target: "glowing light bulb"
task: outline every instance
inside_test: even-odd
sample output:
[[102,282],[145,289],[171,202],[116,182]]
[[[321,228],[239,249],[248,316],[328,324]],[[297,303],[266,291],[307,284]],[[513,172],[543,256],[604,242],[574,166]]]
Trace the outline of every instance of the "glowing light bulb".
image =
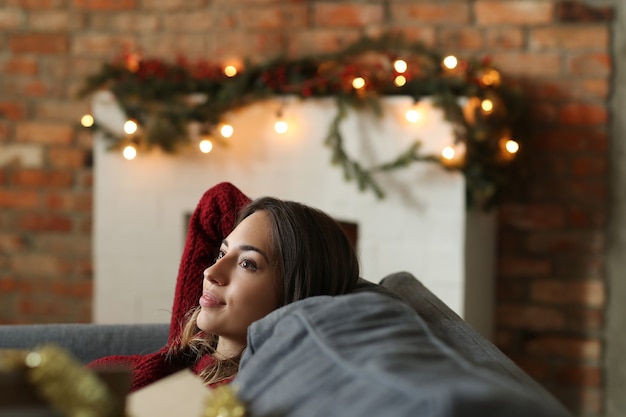
[[421,112],[414,108],[410,108],[405,114],[405,116],[406,120],[412,123],[417,123],[420,119],[421,121],[422,116]]
[[283,134],[287,132],[288,130],[288,123],[285,121],[281,119],[275,122],[274,127],[275,132],[279,134]]
[[399,59],[394,62],[394,69],[400,74],[405,73],[408,67],[406,61]]
[[443,59],[443,63],[444,67],[449,68],[447,69],[452,69],[456,68],[458,64],[458,60],[455,56],[449,55]]
[[401,87],[405,85],[407,81],[405,77],[403,75],[399,75],[395,77],[394,82],[394,83],[397,87]]
[[496,86],[500,84],[501,78],[500,74],[497,70],[493,69],[487,69],[483,74],[481,78],[481,81],[484,85],[489,86],[494,85]]
[[208,139],[204,139],[200,141],[198,146],[201,152],[207,154],[211,152],[213,148],[213,146],[212,142]]
[[123,129],[126,134],[130,135],[134,134],[137,130],[138,126],[136,122],[132,120],[128,120],[123,124]]
[[234,129],[231,125],[227,124],[223,124],[220,129],[220,134],[225,138],[229,138],[233,135],[234,131]]
[[81,125],[88,128],[93,126],[95,122],[95,121],[92,115],[90,114],[86,114],[82,116],[81,121]]
[[494,108],[494,102],[488,99],[486,99],[481,102],[481,108],[484,113],[490,113],[492,112]]
[[356,90],[361,89],[365,86],[366,82],[364,78],[360,77],[357,77],[353,79],[352,84],[353,88],[358,89]]
[[135,146],[131,144],[130,144],[125,147],[124,148],[122,152],[123,157],[128,160],[133,160],[137,155],[137,150]]
[[234,77],[236,74],[237,76],[238,71],[236,67],[232,65],[227,65],[224,69],[224,74],[228,77]]
[[456,153],[454,148],[451,146],[446,146],[442,151],[442,153],[441,154],[443,158],[449,161],[453,159],[454,159]]
[[519,150],[520,146],[519,143],[514,140],[510,139],[505,139],[505,144],[504,146],[507,151],[511,154],[516,154]]

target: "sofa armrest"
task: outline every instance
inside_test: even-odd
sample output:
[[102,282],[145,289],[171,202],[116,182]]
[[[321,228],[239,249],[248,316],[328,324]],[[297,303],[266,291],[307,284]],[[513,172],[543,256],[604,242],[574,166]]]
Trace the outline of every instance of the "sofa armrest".
[[538,393],[544,397],[546,401],[557,403],[549,392],[520,368],[498,348],[467,323],[440,299],[423,285],[418,279],[408,272],[397,272],[389,275],[381,280],[380,284],[398,296],[411,306],[429,326],[434,335],[440,339],[447,345],[474,363],[509,377],[512,381],[516,381],[524,391]]
[[169,324],[92,324],[72,323],[70,324],[38,324],[16,325],[0,325],[0,349],[31,349],[44,344],[54,344],[65,349],[76,357],[80,361],[85,364],[102,357],[112,355],[121,355],[144,354],[156,351],[166,344],[169,332]]

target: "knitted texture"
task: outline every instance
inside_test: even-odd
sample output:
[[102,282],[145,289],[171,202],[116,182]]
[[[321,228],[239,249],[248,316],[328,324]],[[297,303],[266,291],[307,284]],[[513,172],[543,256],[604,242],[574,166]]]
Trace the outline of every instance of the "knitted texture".
[[93,368],[116,366],[127,366],[132,370],[131,391],[134,391],[189,366],[196,374],[212,362],[212,358],[204,358],[194,366],[183,358],[168,358],[167,353],[171,345],[180,344],[180,338],[186,314],[197,305],[202,293],[203,271],[214,262],[222,240],[232,231],[238,212],[251,200],[232,184],[224,182],[214,186],[204,193],[191,217],[184,249],[179,267],[173,303],[168,344],[156,352],[144,355],[117,355],[105,357],[92,362],[87,366]]

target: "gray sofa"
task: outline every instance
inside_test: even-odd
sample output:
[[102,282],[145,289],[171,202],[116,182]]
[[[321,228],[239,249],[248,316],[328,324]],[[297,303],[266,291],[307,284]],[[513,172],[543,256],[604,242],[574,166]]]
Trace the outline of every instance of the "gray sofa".
[[[518,367],[496,347],[465,322],[409,273],[399,272],[384,278],[379,285],[366,285],[358,293],[340,297],[316,297],[286,306],[253,324],[249,332],[248,347],[242,359],[241,370],[234,382],[240,387],[240,395],[250,406],[251,416],[313,416],[320,415],[459,416],[569,416],[568,412],[543,388]],[[0,348],[29,349],[43,343],[54,343],[68,350],[85,363],[102,356],[153,352],[165,344],[168,333],[168,324],[47,324],[43,325],[0,325]]]

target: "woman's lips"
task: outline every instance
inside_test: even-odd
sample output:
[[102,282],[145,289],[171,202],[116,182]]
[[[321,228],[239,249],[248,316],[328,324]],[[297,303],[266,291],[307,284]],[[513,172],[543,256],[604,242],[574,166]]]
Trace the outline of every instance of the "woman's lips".
[[225,305],[225,303],[219,299],[216,295],[210,292],[206,291],[204,291],[199,301],[199,305],[202,307],[217,307]]

